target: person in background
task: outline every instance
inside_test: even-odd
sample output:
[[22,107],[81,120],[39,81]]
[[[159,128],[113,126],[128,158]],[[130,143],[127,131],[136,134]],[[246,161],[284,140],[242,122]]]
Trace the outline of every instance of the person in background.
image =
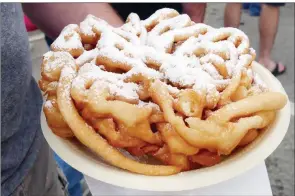
[[54,157],[59,166],[64,174],[66,178],[67,184],[67,186],[66,186],[69,196],[82,196],[83,194],[82,186],[81,181],[84,178],[82,173],[73,168],[69,165],[55,153],[54,152]]
[[197,23],[203,23],[204,21],[205,14],[206,8],[206,3],[111,3],[111,5],[116,11],[123,21],[125,21],[129,14],[133,12],[138,14],[141,20],[143,20],[147,18],[159,9],[164,8],[169,8],[177,10],[180,13],[188,14],[192,20],[193,21]]
[[[271,51],[273,47],[278,27],[279,19],[279,11],[280,6],[284,6],[284,3],[263,3],[261,6],[261,11],[259,25],[260,40],[259,51],[259,55],[258,62],[262,64],[270,71],[271,71],[273,75],[277,76],[282,74],[286,71],[286,67],[280,62],[276,62],[272,59],[271,55]],[[224,19],[224,27],[233,27],[238,28],[240,23],[241,11],[242,3],[228,3],[225,8]]]
[[[54,40],[65,26],[72,23],[79,24],[89,13],[105,20],[110,24],[116,27],[123,25],[123,20],[112,7],[107,3],[28,3],[24,4],[16,3],[3,3],[1,6],[1,111],[1,196],[8,196],[39,195],[37,196],[52,195],[60,196],[66,195],[59,180],[57,170],[52,151],[45,140],[41,130],[40,119],[42,104],[42,96],[37,84],[32,75],[32,65],[29,47],[28,35],[25,27],[23,11],[37,27],[45,33],[50,38]],[[190,16],[196,17],[195,12]]]
[[242,6],[244,10],[249,10],[250,17],[251,16],[260,16],[261,7],[261,3],[243,3],[243,6]]
[[[83,179],[83,175],[81,173],[70,166],[65,162],[55,153],[54,152],[54,157],[59,167],[62,171],[66,179],[65,180],[63,176],[59,176],[59,177],[62,182],[62,184],[68,184],[64,187],[66,187],[68,192],[69,196],[82,196],[83,192],[82,189],[81,180]],[[27,32],[31,32],[36,30],[38,29],[24,13],[24,19],[25,25]],[[51,38],[46,37],[46,40]]]

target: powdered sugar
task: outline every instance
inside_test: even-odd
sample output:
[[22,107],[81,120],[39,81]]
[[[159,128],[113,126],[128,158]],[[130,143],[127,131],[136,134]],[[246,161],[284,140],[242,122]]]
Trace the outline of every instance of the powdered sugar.
[[181,91],[179,89],[170,85],[166,84],[165,85],[167,88],[170,94],[175,95],[176,95]]
[[85,91],[86,89],[87,84],[91,83],[94,81],[100,81],[107,85],[111,95],[117,96],[121,96],[127,98],[134,99],[138,99],[138,85],[134,83],[125,83],[123,80],[124,76],[123,75],[110,72],[107,72],[102,70],[97,66],[93,64],[88,63],[84,65],[83,65],[79,71],[79,73],[77,77],[73,80],[72,85],[72,86],[80,91]]
[[48,100],[44,103],[44,107],[48,109],[51,109],[55,106],[53,106],[51,101],[49,100]]
[[237,74],[237,73],[242,71],[243,69],[247,69],[247,67],[251,64],[252,60],[252,56],[248,54],[243,55],[239,56],[239,59],[236,64],[232,69],[233,69],[233,74]]
[[134,34],[134,35],[139,36],[141,32],[140,33],[141,29],[141,26],[140,19],[138,15],[134,13],[130,13],[127,19],[125,24],[120,27],[120,29],[122,29],[124,31]]
[[249,77],[253,79],[254,77],[253,70],[251,69],[247,69],[246,73],[248,77]]
[[214,64],[208,63],[202,65],[203,70],[207,72],[213,79],[220,80],[223,78],[216,69],[213,65]]
[[81,33],[89,36],[95,36],[95,34],[92,29],[95,24],[100,23],[100,24],[102,23],[107,24],[106,22],[92,15],[87,15],[87,16],[84,21],[83,20],[80,24],[80,27]]
[[153,69],[146,67],[133,67],[131,70],[124,74],[122,74],[122,77],[125,78],[129,78],[133,76],[134,75],[142,74],[145,77],[149,79],[161,79],[163,78],[163,74]]
[[108,86],[111,94],[115,96],[120,96],[124,97],[128,99],[137,99],[139,98],[137,93],[139,89],[138,85],[134,83],[124,83],[123,81],[119,81],[115,83],[110,83]]
[[139,107],[150,107],[158,111],[160,111],[160,107],[156,104],[152,102],[146,102],[139,100],[138,104],[136,105]]
[[254,85],[257,85],[260,89],[265,90],[267,89],[267,86],[266,85],[257,73],[253,73],[253,81]]
[[44,70],[46,70],[48,72],[53,71],[58,68],[58,69],[62,68],[65,64],[72,63],[74,63],[74,59],[73,58],[69,53],[65,52],[55,52],[49,51],[43,55],[44,61],[43,60],[44,66]]
[[224,62],[224,60],[219,56],[215,54],[210,53],[200,58],[200,62],[203,64],[211,62],[213,62],[217,64],[223,64]]
[[[180,88],[190,87],[197,91],[203,90],[218,93],[219,86],[227,86],[232,76],[240,72],[244,69],[248,70],[248,66],[252,61],[255,54],[254,49],[249,49],[249,41],[246,35],[242,32],[233,28],[224,28],[216,29],[204,24],[193,24],[187,14],[180,15],[174,10],[165,8],[160,10],[144,21],[140,21],[138,15],[131,13],[128,18],[126,24],[119,28],[112,27],[105,22],[90,15],[84,21],[80,23],[80,29],[82,34],[91,35],[98,33],[100,38],[94,50],[86,51],[75,61],[77,65],[81,66],[77,79],[73,83],[73,87],[80,85],[81,89],[87,80],[101,80],[107,83],[111,94],[132,98],[138,98],[137,93],[139,89],[138,85],[134,83],[125,83],[126,79],[130,78],[135,75],[142,74],[145,78],[165,80]],[[62,32],[60,37],[70,34],[70,39],[79,40],[79,35],[75,26],[71,26]],[[110,73],[94,65],[95,60],[107,69],[114,68],[122,70],[126,73],[120,74]],[[221,66],[226,68],[228,76],[224,78],[216,67]],[[179,41],[183,41],[173,54],[169,54],[174,43]],[[172,94],[178,93],[180,91],[175,87],[168,85],[166,86]],[[68,47],[68,43],[62,43],[65,39],[61,38],[60,44]],[[155,70],[147,66],[152,64],[160,70]],[[90,61],[93,67],[88,70],[87,65]]]
[[170,18],[174,16],[177,16],[179,13],[175,10],[167,8],[163,8],[159,10],[158,10],[148,18],[142,21],[142,22],[146,28],[151,27],[149,26],[157,25],[158,21],[160,20],[164,20]]
[[97,57],[97,58],[108,59],[112,61],[113,62],[111,63],[123,65],[120,67],[127,67],[127,69],[131,69],[133,67],[142,67],[147,66],[139,59],[135,58],[131,58],[125,55],[116,48],[113,48],[110,47],[99,50]]
[[63,29],[59,37],[53,42],[52,47],[58,49],[79,49],[77,48],[83,49],[83,45],[82,44],[80,35],[78,31],[79,29],[78,25],[72,24],[70,24]]
[[150,34],[153,35],[160,35],[167,31],[168,30],[178,29],[186,26],[190,23],[190,19],[188,15],[184,14],[183,15],[179,15],[175,17],[165,20],[162,22],[161,22],[150,31]]
[[96,47],[95,49],[87,51],[85,50],[82,55],[79,56],[76,60],[76,64],[79,66],[81,66],[85,64],[85,63],[89,63],[90,62],[97,57],[98,53],[98,49]]
[[135,45],[140,45],[140,41],[138,37],[135,35],[129,32],[124,31],[118,28],[114,28],[113,31],[116,34],[120,36],[126,40],[127,41]]

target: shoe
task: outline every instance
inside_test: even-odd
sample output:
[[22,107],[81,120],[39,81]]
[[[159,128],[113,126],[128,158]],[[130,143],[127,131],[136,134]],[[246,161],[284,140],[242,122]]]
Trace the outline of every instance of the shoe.
[[279,63],[276,63],[276,66],[274,70],[270,72],[275,76],[278,76],[282,74],[286,71],[286,67],[284,65],[284,69],[281,71],[279,71]]

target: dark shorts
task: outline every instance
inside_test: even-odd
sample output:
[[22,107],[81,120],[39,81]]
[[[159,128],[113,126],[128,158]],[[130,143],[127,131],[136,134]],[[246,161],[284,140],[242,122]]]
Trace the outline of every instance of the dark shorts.
[[266,3],[264,4],[276,7],[280,7],[285,5],[285,3]]

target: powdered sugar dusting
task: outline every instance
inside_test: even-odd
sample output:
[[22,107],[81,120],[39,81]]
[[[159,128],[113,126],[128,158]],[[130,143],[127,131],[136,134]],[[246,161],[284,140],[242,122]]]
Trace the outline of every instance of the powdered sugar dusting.
[[65,64],[70,63],[74,63],[74,60],[72,56],[67,52],[55,52],[49,51],[43,55],[44,61],[43,60],[44,65],[44,69],[48,72],[55,70],[55,69],[63,67]]
[[176,95],[181,91],[179,89],[170,85],[166,84],[165,85],[167,88],[170,94]]
[[84,65],[83,65],[79,71],[79,72],[78,76],[74,79],[72,83],[72,87],[75,88],[79,89],[79,91],[85,91],[86,89],[86,84],[92,81],[100,81],[107,85],[109,89],[111,95],[117,96],[121,96],[129,99],[138,99],[138,95],[137,93],[139,89],[138,85],[134,83],[126,83],[122,80],[124,79],[124,75],[108,72],[101,70],[101,68],[93,64],[88,63]]
[[213,79],[217,79],[221,80],[223,78],[216,69],[213,65],[214,64],[208,63],[202,65],[204,71],[206,71]]
[[[156,12],[146,20],[141,21],[137,14],[130,14],[125,24],[118,28],[112,27],[104,21],[90,15],[88,15],[84,21],[80,23],[80,30],[82,34],[89,35],[99,34],[99,39],[94,50],[85,51],[80,57],[76,59],[76,63],[80,68],[78,76],[73,82],[72,87],[84,89],[86,83],[90,80],[100,80],[107,84],[111,94],[125,97],[138,99],[137,93],[140,87],[137,83],[124,82],[136,75],[141,75],[148,79],[153,79],[166,80],[169,84],[167,87],[171,94],[178,94],[180,88],[191,88],[199,92],[200,91],[219,93],[218,90],[227,86],[230,82],[232,77],[243,70],[248,70],[255,54],[255,51],[249,47],[249,42],[248,38],[242,31],[232,28],[224,28],[216,29],[204,24],[196,24],[191,21],[188,15],[184,14],[180,15],[176,10],[165,8]],[[68,47],[70,43],[61,43],[66,41],[65,37],[69,36],[68,40],[82,40],[79,36],[79,27],[74,25],[70,25],[63,30],[60,36],[61,41],[56,42],[63,46]],[[125,73],[119,74],[107,72],[110,68],[124,71]],[[220,73],[216,66],[222,66],[226,69],[227,73]],[[171,50],[175,42],[181,42],[172,54]],[[157,67],[157,71],[148,66]]]
[[53,108],[52,102],[49,100],[48,100],[44,103],[44,107],[49,109]]
[[148,18],[142,21],[144,25],[146,28],[152,25],[153,24],[157,23],[157,21],[167,19],[172,17],[178,15],[178,12],[175,10],[168,8],[165,8],[158,10]]
[[136,105],[139,107],[149,107],[153,108],[158,111],[160,111],[160,107],[156,104],[152,102],[146,102],[139,100],[138,104]]
[[112,83],[108,86],[112,95],[126,97],[124,98],[130,99],[134,99],[138,100],[139,98],[137,93],[139,89],[138,85],[134,83],[125,83],[122,81],[120,81],[115,84],[112,84]]
[[76,64],[79,66],[81,66],[86,63],[90,62],[97,57],[98,53],[98,49],[96,47],[95,49],[87,51],[85,50],[82,55],[79,56],[76,60]]
[[78,31],[79,31],[79,29],[78,25],[72,24],[70,24],[64,28],[58,38],[52,43],[52,47],[54,48],[61,49],[83,49],[83,45],[82,44],[80,35]]
[[108,24],[104,21],[92,15],[87,15],[87,16],[84,21],[83,20],[80,24],[80,27],[81,33],[89,36],[95,36],[95,33],[93,31],[93,26],[95,25],[106,24],[104,25]]
[[130,13],[128,17],[127,18],[126,23],[119,28],[122,29],[122,30],[133,34],[137,36],[140,35],[141,28],[141,24],[140,19],[138,15],[134,13]]
[[134,67],[129,71],[121,76],[124,78],[129,78],[133,76],[134,75],[142,74],[145,77],[149,79],[161,79],[163,78],[163,74],[153,69],[146,67],[142,66],[144,67]]
[[259,88],[263,90],[267,90],[268,88],[266,84],[264,83],[266,82],[263,82],[259,75],[257,73],[253,73],[253,84],[258,86]]

